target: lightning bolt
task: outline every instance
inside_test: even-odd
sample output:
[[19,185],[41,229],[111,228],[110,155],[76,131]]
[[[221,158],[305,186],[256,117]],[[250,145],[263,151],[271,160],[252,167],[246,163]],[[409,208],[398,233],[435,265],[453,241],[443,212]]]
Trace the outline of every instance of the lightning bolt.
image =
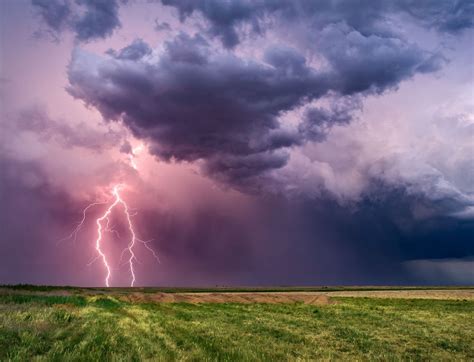
[[68,239],[76,240],[79,232],[83,227],[87,217],[87,211],[94,206],[110,203],[104,213],[96,219],[97,233],[97,238],[95,241],[95,249],[98,255],[87,265],[90,265],[96,261],[101,260],[106,272],[104,283],[108,288],[110,285],[110,281],[112,274],[112,269],[107,256],[102,247],[104,232],[111,232],[119,236],[118,232],[110,226],[110,217],[115,208],[120,205],[123,209],[123,211],[130,236],[130,240],[121,255],[120,260],[122,260],[124,254],[128,253],[129,256],[127,262],[131,280],[130,286],[133,287],[136,281],[135,264],[138,260],[136,256],[135,248],[138,243],[142,244],[160,264],[160,260],[156,252],[148,245],[153,240],[143,240],[137,237],[132,218],[138,213],[131,213],[130,208],[127,203],[122,197],[120,193],[126,186],[122,184],[116,184],[112,190],[113,202],[95,202],[88,205],[82,212],[83,217],[70,235],[60,240],[61,241]]
[[104,214],[96,220],[98,236],[95,243],[95,248],[101,259],[107,272],[106,276],[105,281],[106,286],[109,287],[109,281],[111,274],[111,269],[107,260],[105,253],[101,250],[102,232],[102,221],[107,220],[108,225],[108,219],[116,205],[118,205],[121,199],[119,194],[118,189],[119,185],[115,185],[113,189],[113,194],[115,197],[115,201],[109,206]]
[[133,261],[136,260],[136,257],[133,250],[134,247],[137,239],[129,211],[128,206],[120,197],[119,193],[119,189],[114,189],[116,197],[119,199],[123,206],[126,217],[128,224],[129,229],[131,236],[132,236],[129,244],[128,245],[128,250],[130,255],[129,260],[129,267],[132,278],[131,282],[131,286],[133,287],[136,279],[134,270]]
[[[101,260],[106,272],[104,283],[108,288],[110,285],[110,281],[112,274],[112,269],[107,256],[103,249],[103,240],[104,232],[114,233],[116,236],[120,237],[117,230],[110,226],[110,217],[112,213],[117,206],[122,206],[124,215],[130,236],[130,240],[125,248],[122,252],[120,258],[120,263],[127,252],[129,256],[127,262],[131,281],[129,286],[133,287],[136,281],[135,266],[135,262],[138,262],[135,251],[135,248],[138,243],[142,244],[160,264],[160,260],[157,254],[149,245],[152,240],[143,240],[137,237],[132,218],[138,213],[131,213],[131,209],[119,193],[125,188],[125,184],[117,184],[113,186],[111,193],[113,201],[103,202],[95,202],[90,204],[84,208],[82,213],[83,217],[78,223],[70,235],[60,240],[59,242],[69,239],[76,241],[78,234],[83,227],[86,220],[87,211],[94,206],[99,205],[109,204],[104,213],[96,219],[97,233],[97,238],[95,241],[95,249],[97,253],[96,257],[87,264],[90,265],[96,261]],[[134,159],[143,148],[143,144],[133,149],[129,157],[130,165],[137,171],[137,166]]]

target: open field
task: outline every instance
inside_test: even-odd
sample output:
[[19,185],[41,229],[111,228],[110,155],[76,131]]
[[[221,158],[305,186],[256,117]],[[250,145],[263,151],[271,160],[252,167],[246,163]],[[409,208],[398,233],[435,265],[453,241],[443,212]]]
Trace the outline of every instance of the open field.
[[63,360],[127,360],[134,359],[179,360],[255,360],[334,359],[405,359],[474,360],[474,288],[424,288],[337,288],[227,289],[205,290],[145,288],[73,288],[17,286],[0,288],[0,359],[25,360],[33,358]]

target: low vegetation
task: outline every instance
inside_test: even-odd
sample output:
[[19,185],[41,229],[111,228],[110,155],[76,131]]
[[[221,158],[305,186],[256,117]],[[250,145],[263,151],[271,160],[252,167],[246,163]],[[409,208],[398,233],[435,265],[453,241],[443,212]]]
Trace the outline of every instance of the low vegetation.
[[144,359],[167,360],[265,360],[324,359],[371,359],[384,360],[403,359],[426,360],[474,360],[474,302],[466,300],[426,300],[358,298],[333,298],[337,303],[317,306],[298,303],[294,304],[184,303],[134,303],[106,294],[74,294],[56,295],[25,293],[21,289],[13,293],[0,293],[0,360],[29,360],[33,358],[60,360],[139,360]]

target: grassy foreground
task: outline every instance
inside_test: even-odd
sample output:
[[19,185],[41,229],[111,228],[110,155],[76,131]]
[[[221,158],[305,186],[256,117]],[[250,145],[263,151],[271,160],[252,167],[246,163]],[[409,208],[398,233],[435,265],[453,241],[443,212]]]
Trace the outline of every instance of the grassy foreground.
[[362,298],[335,298],[336,304],[321,306],[301,304],[242,304],[128,303],[109,296],[2,294],[0,298],[0,360],[29,360],[33,358],[62,361],[81,360],[279,360],[312,359],[368,359],[397,360],[401,359],[474,360],[474,301],[380,299]]

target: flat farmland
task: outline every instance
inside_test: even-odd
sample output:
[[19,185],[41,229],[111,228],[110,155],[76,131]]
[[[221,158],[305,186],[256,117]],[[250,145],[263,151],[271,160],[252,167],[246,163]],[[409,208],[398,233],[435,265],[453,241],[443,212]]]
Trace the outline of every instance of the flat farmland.
[[360,288],[248,288],[184,289],[162,288],[92,288],[16,286],[0,287],[0,360],[7,360],[300,360],[323,359],[395,360],[403,359],[420,360],[474,360],[474,288],[464,288],[368,287]]

